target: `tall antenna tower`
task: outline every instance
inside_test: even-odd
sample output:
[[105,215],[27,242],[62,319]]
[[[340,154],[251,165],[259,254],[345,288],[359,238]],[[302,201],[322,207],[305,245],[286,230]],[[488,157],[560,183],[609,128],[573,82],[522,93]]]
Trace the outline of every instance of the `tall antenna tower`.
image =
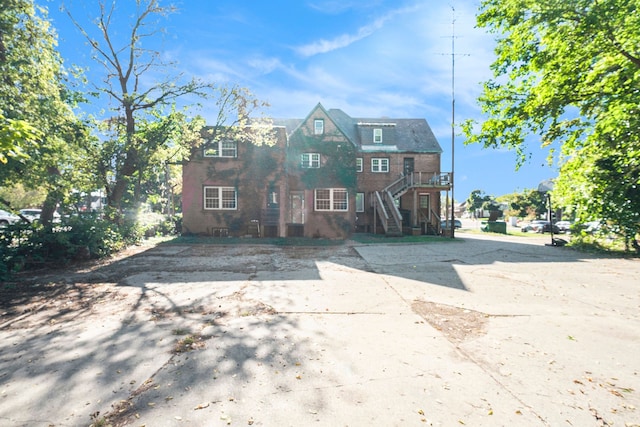
[[452,116],[451,123],[451,211],[450,224],[451,238],[455,238],[455,228],[454,224],[455,218],[454,178],[455,158],[455,8],[451,5],[452,13],[452,25],[451,48],[451,59],[452,63],[451,82],[451,112]]
[[[454,224],[455,218],[455,204],[454,191],[455,169],[455,58],[457,54],[455,52],[455,41],[456,37],[455,30],[455,23],[456,19],[454,5],[451,6],[452,14],[451,57],[451,211],[449,220],[450,222],[450,228],[451,238],[455,238],[455,228]],[[470,56],[467,54],[459,54],[457,55]]]

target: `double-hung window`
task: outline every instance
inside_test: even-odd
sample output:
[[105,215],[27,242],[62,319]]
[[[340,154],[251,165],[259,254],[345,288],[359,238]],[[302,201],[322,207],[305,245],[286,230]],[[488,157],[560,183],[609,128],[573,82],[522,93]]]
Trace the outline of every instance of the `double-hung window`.
[[204,189],[204,210],[237,210],[237,192],[235,188],[231,187],[222,187],[206,186]]
[[375,173],[385,173],[389,172],[389,159],[387,158],[372,158],[371,161],[371,171]]
[[226,140],[224,141],[219,141],[211,142],[207,143],[204,149],[204,157],[214,157],[237,158],[237,141],[232,141]]
[[356,159],[356,171],[359,172],[363,172],[363,158],[359,157],[357,158]]
[[320,166],[320,157],[319,153],[303,153],[301,156],[301,167],[304,168],[319,168]]
[[373,131],[373,142],[379,144],[383,142],[383,136],[382,129],[380,128],[374,128]]
[[315,119],[314,122],[314,134],[317,135],[322,135],[324,132],[324,120],[322,119]]
[[335,188],[333,189],[315,189],[315,211],[348,211],[348,194],[346,189]]

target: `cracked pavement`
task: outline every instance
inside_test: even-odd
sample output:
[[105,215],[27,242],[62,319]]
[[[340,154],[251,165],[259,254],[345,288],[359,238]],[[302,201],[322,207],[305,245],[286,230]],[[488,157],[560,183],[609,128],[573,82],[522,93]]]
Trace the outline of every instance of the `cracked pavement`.
[[0,325],[0,424],[11,426],[85,426],[91,424],[166,426],[199,425],[329,426],[516,425],[539,426],[640,425],[640,287],[640,260],[590,256],[567,248],[545,247],[543,239],[459,233],[457,241],[422,244],[345,245],[321,247],[170,245],[146,246],[116,260],[59,274],[30,277],[23,284],[39,291],[4,308]]

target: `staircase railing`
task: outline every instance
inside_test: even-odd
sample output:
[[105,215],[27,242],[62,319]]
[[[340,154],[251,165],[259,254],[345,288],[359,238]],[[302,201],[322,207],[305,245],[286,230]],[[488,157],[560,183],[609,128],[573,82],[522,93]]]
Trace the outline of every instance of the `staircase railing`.
[[431,210],[431,218],[435,218],[436,226],[436,230],[437,234],[441,234],[442,227],[441,224],[442,222],[440,217],[432,208]]
[[410,175],[403,175],[397,180],[385,187],[383,191],[384,193],[388,192],[395,195],[401,192],[409,186],[408,181]]
[[382,223],[385,233],[387,233],[389,216],[384,206],[383,200],[378,191],[374,192],[374,208],[380,217],[380,222]]
[[403,193],[410,188],[418,186],[449,187],[451,180],[451,174],[447,172],[439,173],[415,172],[400,176],[401,177],[387,186],[384,190],[390,192],[395,198],[399,194]]
[[392,193],[388,191],[384,191],[383,196],[386,202],[390,212],[393,220],[401,233],[402,231],[402,216],[398,208],[395,203]]

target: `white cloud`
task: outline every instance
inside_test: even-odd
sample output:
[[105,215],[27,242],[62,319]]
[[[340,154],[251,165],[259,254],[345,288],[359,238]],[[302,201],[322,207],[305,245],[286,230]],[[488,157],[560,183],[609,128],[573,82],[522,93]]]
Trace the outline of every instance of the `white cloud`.
[[252,69],[256,71],[260,74],[268,74],[274,71],[283,67],[280,59],[272,57],[270,58],[254,57],[256,58],[251,58],[246,62]]
[[397,15],[409,12],[416,8],[404,8],[391,11],[375,20],[371,24],[360,27],[354,34],[342,34],[330,40],[323,39],[301,46],[294,48],[297,53],[305,57],[310,57],[318,54],[327,53],[339,49],[347,47],[356,42],[368,37],[384,27],[385,23]]
[[364,3],[360,1],[332,0],[319,0],[317,1],[309,2],[308,5],[310,8],[323,13],[330,14],[339,14],[351,9],[367,8],[378,7],[381,2],[381,0],[374,1],[370,0]]
[[321,40],[295,48],[295,51],[302,56],[308,57],[323,53],[327,53],[339,49],[346,47],[369,36],[382,27],[384,23],[384,19],[380,19],[371,24],[363,27],[362,27],[354,34],[343,34],[331,40]]

